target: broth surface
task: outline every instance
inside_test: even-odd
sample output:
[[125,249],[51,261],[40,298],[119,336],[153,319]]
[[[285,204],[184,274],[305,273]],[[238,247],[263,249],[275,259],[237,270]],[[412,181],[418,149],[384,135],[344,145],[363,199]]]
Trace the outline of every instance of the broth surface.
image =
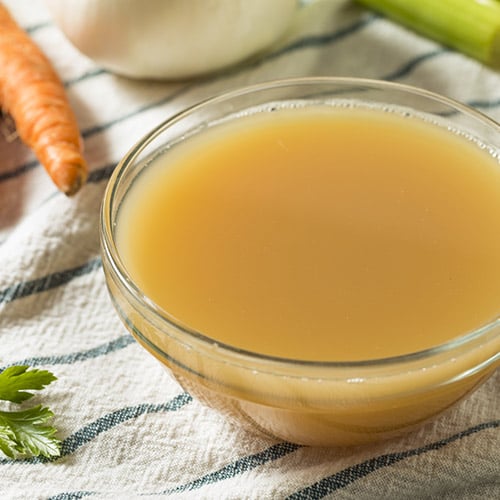
[[145,294],[179,322],[219,342],[269,355],[304,360],[335,361],[371,359],[405,354],[436,346],[485,324],[500,313],[500,167],[496,159],[472,141],[422,120],[374,109],[336,108],[324,106],[259,113],[216,126],[175,146],[153,162],[134,183],[121,206],[117,226],[117,246],[126,269]]

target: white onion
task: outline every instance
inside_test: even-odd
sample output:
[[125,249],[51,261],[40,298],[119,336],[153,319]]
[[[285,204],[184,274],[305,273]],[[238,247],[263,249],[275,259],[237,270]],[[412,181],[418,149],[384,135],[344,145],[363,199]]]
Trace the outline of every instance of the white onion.
[[44,0],[55,22],[75,47],[102,67],[123,75],[142,78],[178,79],[214,71],[242,60],[269,46],[281,36],[290,24],[299,3],[297,0]]

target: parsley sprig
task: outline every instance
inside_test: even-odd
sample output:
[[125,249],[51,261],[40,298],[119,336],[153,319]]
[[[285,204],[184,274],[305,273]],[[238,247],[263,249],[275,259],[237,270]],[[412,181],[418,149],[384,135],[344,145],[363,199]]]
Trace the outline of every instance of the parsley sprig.
[[[55,437],[56,429],[47,423],[54,415],[50,409],[41,405],[37,405],[28,409],[17,411],[0,411],[0,450],[11,459],[41,455],[48,458],[60,456],[60,441]],[[10,366],[0,373],[0,400],[8,401],[14,403],[21,403],[31,398],[34,394],[28,391],[43,389],[52,382],[56,380],[55,376],[47,370],[31,369],[27,366]]]

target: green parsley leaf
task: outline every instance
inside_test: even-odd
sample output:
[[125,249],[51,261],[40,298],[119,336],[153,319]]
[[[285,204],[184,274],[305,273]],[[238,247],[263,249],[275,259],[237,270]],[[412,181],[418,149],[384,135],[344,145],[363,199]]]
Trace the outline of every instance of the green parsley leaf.
[[[39,405],[31,408],[19,411],[0,411],[0,450],[8,457],[13,459],[23,457],[37,456],[41,455],[48,458],[59,456],[61,443],[55,436],[57,430],[47,423],[55,415],[49,408]],[[51,373],[45,370],[31,369],[27,366],[12,366],[0,373],[0,399],[16,403],[20,403],[32,397],[33,393],[26,391],[42,389],[57,378]]]
[[28,390],[41,390],[57,378],[51,372],[44,370],[33,369],[28,371],[29,366],[10,366],[0,373],[0,399],[10,401],[16,403],[20,403],[32,397],[34,393],[26,392]]

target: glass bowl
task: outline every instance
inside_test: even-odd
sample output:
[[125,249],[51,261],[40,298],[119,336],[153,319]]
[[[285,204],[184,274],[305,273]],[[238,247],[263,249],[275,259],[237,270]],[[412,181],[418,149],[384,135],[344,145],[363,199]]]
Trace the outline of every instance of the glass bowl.
[[342,78],[305,78],[270,82],[229,92],[197,104],[170,118],[151,131],[126,154],[112,175],[103,200],[100,223],[103,267],[109,292],[119,317],[137,341],[166,367],[180,384],[194,397],[260,433],[299,444],[325,446],[355,445],[391,438],[412,430],[440,414],[482,384],[500,364],[500,322],[499,318],[451,341],[426,350],[389,358],[350,362],[333,360],[325,362],[305,361],[267,356],[238,349],[215,341],[201,332],[194,331],[176,321],[143,293],[125,269],[116,245],[116,226],[121,204],[137,177],[160,154],[168,154],[170,148],[222,120],[236,120],[249,108],[268,111],[291,102],[302,105],[322,103],[349,105],[353,103],[398,110],[430,119],[476,139],[496,157],[500,142],[500,127],[484,115],[459,103],[423,90],[388,82]]

